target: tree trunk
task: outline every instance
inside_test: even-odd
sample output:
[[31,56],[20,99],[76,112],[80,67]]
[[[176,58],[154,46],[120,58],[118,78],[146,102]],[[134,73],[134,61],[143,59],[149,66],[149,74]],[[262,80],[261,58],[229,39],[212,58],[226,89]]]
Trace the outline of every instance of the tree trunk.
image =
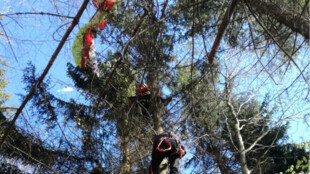
[[121,168],[121,173],[124,174],[129,174],[133,171],[131,171],[130,162],[130,158],[129,154],[130,156],[129,143],[129,137],[130,136],[126,135],[122,137],[122,150],[123,148],[122,153],[123,153],[122,157],[123,157]]
[[260,0],[247,0],[250,6],[254,8],[258,13],[270,16],[274,18],[279,22],[284,25],[288,27],[292,30],[302,35],[305,39],[309,39],[309,32],[310,26],[309,21],[310,21],[308,17],[291,10],[284,7],[280,7],[280,6],[274,3],[264,1]]
[[[153,122],[154,126],[153,128],[156,134],[157,135],[164,132],[163,126],[162,115],[163,106],[162,106],[160,101],[158,100],[157,99],[157,92],[160,88],[159,85],[159,81],[158,76],[159,78],[159,73],[156,69],[155,71],[149,71],[148,81],[149,81],[151,86],[153,87],[152,92],[151,100],[152,102],[150,110],[151,115],[153,118]],[[160,164],[158,169],[158,173],[161,174],[166,174],[168,169],[168,161],[165,157]],[[158,35],[158,34],[159,33],[155,34]],[[156,62],[153,63],[156,64]]]
[[239,157],[237,160],[239,161],[241,169],[243,174],[250,174],[251,172],[248,167],[247,165],[246,156],[246,152],[244,143],[243,138],[241,132],[240,122],[238,118],[238,114],[235,111],[235,109],[232,103],[231,102],[230,93],[231,87],[231,83],[226,81],[225,84],[226,103],[231,113],[232,117],[233,124],[232,128],[235,134],[236,135],[232,135],[230,132],[230,136],[235,136],[231,139],[235,139],[237,144],[236,147],[237,153]]
[[243,174],[249,174],[251,173],[247,165],[246,160],[246,153],[244,143],[241,132],[240,131],[240,123],[238,119],[238,116],[234,109],[232,103],[231,105],[230,100],[227,101],[227,102],[231,112],[233,116],[234,124],[233,128],[236,135],[235,137],[237,142],[238,153],[239,157],[238,161],[239,161],[241,169]]
[[[162,106],[158,102],[156,99],[157,92],[158,88],[156,84],[159,84],[155,78],[153,83],[155,87],[154,89],[152,98],[154,102],[153,105],[152,112],[154,127],[154,129],[157,135],[158,134],[163,133],[164,131],[162,123]],[[165,157],[164,159],[160,164],[158,169],[159,173],[160,174],[166,174],[168,169],[168,161]]]
[[160,102],[160,101],[157,100],[157,92],[160,88],[159,86],[159,82],[158,78],[159,74],[156,70],[155,72],[149,72],[149,81],[151,82],[151,86],[153,86],[152,96],[151,97],[152,103],[150,112],[153,117],[154,129],[156,133],[156,134],[160,134],[160,133],[164,132],[163,126],[162,123],[162,106]]
[[162,124],[162,120],[161,115],[160,113],[154,113],[153,118],[154,125],[154,129],[157,135],[158,134],[164,132]]
[[131,167],[130,164],[130,157],[129,140],[130,140],[129,136],[129,132],[130,132],[127,128],[129,123],[128,122],[128,117],[124,115],[122,120],[121,123],[120,127],[123,128],[118,132],[120,132],[121,142],[122,154],[122,158],[123,158],[120,166],[121,168],[120,170],[122,174],[128,174],[132,173]]
[[218,150],[218,146],[215,139],[215,136],[212,131],[208,130],[209,139],[210,143],[210,148],[212,151],[214,155],[214,157],[218,164],[218,166],[221,172],[221,174],[228,174],[228,170],[226,165],[225,164],[225,158],[224,160],[219,149]]

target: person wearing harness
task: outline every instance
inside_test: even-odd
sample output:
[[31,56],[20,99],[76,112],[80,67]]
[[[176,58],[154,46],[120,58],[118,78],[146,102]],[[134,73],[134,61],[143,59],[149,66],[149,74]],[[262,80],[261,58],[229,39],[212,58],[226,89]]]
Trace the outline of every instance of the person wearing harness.
[[[132,96],[128,98],[129,100],[129,105],[132,106],[134,102],[138,101],[139,103],[143,105],[144,108],[141,110],[149,109],[150,105],[151,107],[152,101],[151,103],[152,89],[154,87],[150,86],[149,86],[145,83],[141,83],[137,81],[136,83],[136,87],[135,96]],[[157,99],[166,106],[172,99],[171,97],[165,99],[160,96],[160,90],[158,90],[156,94]]]
[[179,137],[173,133],[171,132],[165,132],[158,135],[154,138],[152,154],[152,158],[149,170],[149,174],[158,174],[159,172],[159,166],[162,161],[164,158],[168,158],[169,162],[170,174],[176,174],[180,173],[178,171],[179,159],[183,157],[186,153],[185,149]]
[[136,96],[143,96],[151,94],[150,89],[151,91],[152,87],[147,85],[146,83],[139,84],[141,83],[137,82],[136,83]]
[[146,83],[141,84],[137,80],[136,85],[135,96],[132,96],[128,98],[129,100],[129,105],[132,107],[134,103],[138,101],[141,104],[147,109],[148,109],[150,105],[151,91],[152,87],[145,84]]

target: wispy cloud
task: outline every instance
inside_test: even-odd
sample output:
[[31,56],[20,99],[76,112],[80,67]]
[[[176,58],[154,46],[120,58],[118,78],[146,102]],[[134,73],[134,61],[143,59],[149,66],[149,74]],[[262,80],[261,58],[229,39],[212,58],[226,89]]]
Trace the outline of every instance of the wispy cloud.
[[66,88],[58,89],[57,92],[60,93],[70,92],[74,91],[74,89],[70,87],[64,87]]

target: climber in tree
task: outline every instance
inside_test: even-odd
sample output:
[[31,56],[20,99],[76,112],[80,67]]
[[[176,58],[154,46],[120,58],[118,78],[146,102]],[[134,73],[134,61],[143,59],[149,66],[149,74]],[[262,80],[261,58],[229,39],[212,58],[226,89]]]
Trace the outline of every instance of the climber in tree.
[[136,96],[142,96],[149,95],[151,94],[150,90],[153,88],[150,86],[149,86],[145,83],[139,84],[141,83],[137,81],[136,84]]
[[168,158],[169,162],[170,174],[176,174],[180,173],[178,171],[179,159],[183,157],[186,153],[185,149],[179,137],[173,133],[169,132],[165,132],[158,135],[154,138],[151,164],[149,170],[149,174],[157,174],[159,173],[158,169],[160,164],[164,158]]
[[129,97],[129,104],[132,108],[134,102],[139,102],[144,108],[141,109],[144,110],[149,109],[152,103],[152,101],[155,101],[159,99],[159,101],[165,105],[166,105],[170,102],[172,98],[170,97],[166,99],[165,99],[160,96],[160,91],[159,89],[156,93],[156,98],[153,100],[151,100],[152,96],[152,86],[149,86],[145,83],[140,83],[138,80],[136,83],[136,87],[135,96],[133,96]]
[[[151,97],[151,91],[152,87],[145,84],[146,83],[141,83],[138,81],[137,80],[136,85],[135,96],[132,96],[128,98],[129,100],[129,105],[132,107],[134,103],[137,103],[138,101],[138,105],[136,105],[137,109],[138,109],[140,114],[141,114],[145,113],[141,111],[147,110],[150,107],[151,103],[150,101]],[[140,105],[141,104],[144,108],[141,108]]]

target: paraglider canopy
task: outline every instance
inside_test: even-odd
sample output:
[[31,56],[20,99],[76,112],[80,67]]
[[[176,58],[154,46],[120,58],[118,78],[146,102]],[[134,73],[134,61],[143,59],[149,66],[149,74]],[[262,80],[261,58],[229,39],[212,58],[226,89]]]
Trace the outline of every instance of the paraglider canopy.
[[88,64],[92,71],[98,78],[99,76],[99,72],[98,63],[96,58],[95,47],[95,41],[96,33],[100,28],[101,30],[105,29],[105,27],[108,21],[107,16],[109,14],[110,10],[112,10],[116,2],[116,0],[93,0],[93,3],[95,7],[99,9],[95,14],[90,20],[90,22],[82,27],[77,34],[72,47],[72,52],[74,60],[78,67],[80,67],[85,70],[88,66],[87,67]]

